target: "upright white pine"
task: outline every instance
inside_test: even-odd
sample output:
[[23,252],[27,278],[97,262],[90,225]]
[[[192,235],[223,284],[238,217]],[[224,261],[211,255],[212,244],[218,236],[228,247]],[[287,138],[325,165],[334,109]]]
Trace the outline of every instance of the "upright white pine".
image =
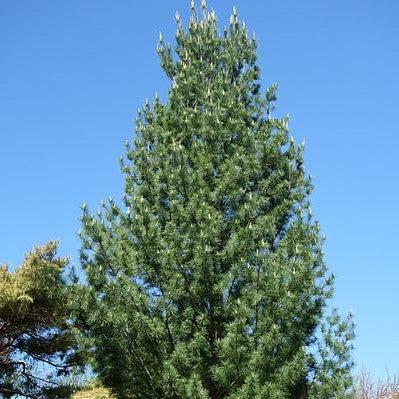
[[125,204],[131,212],[126,213],[111,200],[99,219],[84,211],[82,261],[87,274],[88,286],[81,289],[79,323],[85,326],[94,351],[95,370],[105,385],[112,388],[122,397],[153,399],[330,398],[344,398],[350,385],[352,323],[336,316],[326,317],[326,301],[332,294],[332,278],[327,274],[322,255],[322,241],[318,225],[311,217],[309,199],[311,184],[303,168],[302,147],[289,137],[288,117],[277,118],[272,115],[277,88],[274,84],[263,94],[260,89],[260,72],[256,60],[256,43],[240,20],[236,8],[231,14],[229,26],[220,35],[214,13],[201,1],[202,17],[198,18],[194,3],[190,20],[186,30],[178,13],[175,51],[161,37],[158,48],[162,66],[171,83],[167,103],[157,98],[138,112],[137,133],[132,146],[128,145],[123,170],[125,174]]

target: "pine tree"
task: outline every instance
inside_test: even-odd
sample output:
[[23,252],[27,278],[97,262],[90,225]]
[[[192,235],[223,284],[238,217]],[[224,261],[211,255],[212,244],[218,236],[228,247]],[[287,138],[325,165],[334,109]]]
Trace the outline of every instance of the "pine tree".
[[122,161],[125,183],[124,206],[110,199],[96,217],[84,205],[81,258],[88,284],[80,287],[76,321],[86,333],[93,351],[93,367],[100,380],[123,398],[163,399],[250,398],[344,398],[351,386],[351,351],[353,331],[351,319],[341,319],[337,312],[328,315],[328,299],[333,295],[333,279],[323,262],[322,239],[318,223],[311,215],[309,197],[312,187],[303,165],[303,148],[289,134],[287,117],[273,117],[277,88],[274,84],[262,94],[256,54],[257,45],[234,8],[228,26],[219,33],[215,14],[202,1],[199,12],[192,3],[191,18],[186,29],[177,13],[176,46],[173,51],[160,35],[158,50],[162,67],[172,84],[165,103],[157,97],[139,110],[133,144],[126,143],[126,156]]
[[37,247],[27,255],[22,265],[13,272],[9,271],[7,266],[0,266],[0,398],[24,397],[33,398],[64,398],[69,396],[73,389],[64,378],[84,363],[78,351],[77,342],[68,320],[69,314],[68,306],[69,298],[69,288],[63,278],[62,274],[69,259],[56,257],[57,243],[53,241],[41,247]]

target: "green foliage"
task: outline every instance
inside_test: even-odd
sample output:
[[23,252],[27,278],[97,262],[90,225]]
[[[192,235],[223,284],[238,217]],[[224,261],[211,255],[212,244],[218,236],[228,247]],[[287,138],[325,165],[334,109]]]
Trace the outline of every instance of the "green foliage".
[[113,388],[119,397],[147,399],[264,398],[343,398],[350,387],[352,323],[342,322],[338,316],[326,317],[327,301],[333,293],[333,281],[323,261],[322,242],[318,223],[311,216],[309,197],[312,186],[303,166],[303,145],[298,145],[289,135],[287,117],[277,118],[273,116],[277,88],[275,84],[263,94],[260,89],[260,72],[256,60],[257,44],[234,9],[228,26],[219,34],[215,12],[208,11],[203,1],[200,18],[193,4],[189,25],[185,29],[178,14],[175,51],[160,38],[158,49],[162,67],[171,82],[167,103],[157,98],[139,110],[133,144],[127,143],[122,168],[125,175],[124,208],[111,199],[95,217],[83,206],[81,260],[87,276],[87,285],[77,286],[76,321],[85,332],[93,354],[93,367],[104,385]]
[[8,398],[13,397],[66,397],[70,392],[69,388],[62,383],[62,378],[70,373],[79,360],[76,351],[76,344],[73,333],[67,323],[68,288],[61,276],[68,259],[56,257],[57,243],[51,242],[41,247],[37,247],[27,255],[22,266],[14,272],[10,272],[6,266],[0,267],[0,397]]

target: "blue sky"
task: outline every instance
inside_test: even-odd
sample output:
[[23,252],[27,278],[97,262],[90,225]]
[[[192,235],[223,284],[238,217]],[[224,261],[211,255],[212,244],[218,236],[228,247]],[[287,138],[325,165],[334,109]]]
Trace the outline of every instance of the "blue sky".
[[[342,311],[353,310],[357,326],[355,361],[380,377],[399,369],[399,270],[397,251],[399,247],[398,181],[399,139],[396,119],[399,93],[399,3],[395,0],[310,0],[299,2],[295,0],[216,0],[207,2],[216,10],[221,24],[225,24],[234,3],[251,30],[255,31],[259,41],[259,60],[263,73],[263,88],[274,82],[279,84],[278,114],[291,114],[292,134],[299,140],[306,139],[306,166],[314,181],[313,209],[327,239],[325,247],[329,267],[337,276],[336,303]],[[0,261],[16,266],[32,246],[54,238],[62,241],[61,254],[69,256],[77,263],[80,206],[84,200],[95,209],[102,198],[122,196],[122,181],[118,161],[124,150],[123,143],[133,136],[136,109],[157,91],[164,99],[168,83],[160,70],[155,49],[159,30],[173,42],[175,10],[187,17],[189,0],[160,1],[96,0],[41,1],[15,0],[0,4]]]

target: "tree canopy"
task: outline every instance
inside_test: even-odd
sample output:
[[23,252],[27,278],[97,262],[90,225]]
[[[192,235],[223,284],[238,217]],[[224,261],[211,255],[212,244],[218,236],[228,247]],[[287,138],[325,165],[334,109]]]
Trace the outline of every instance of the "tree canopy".
[[57,243],[53,241],[43,246],[37,247],[25,257],[23,264],[13,272],[9,270],[7,266],[0,266],[0,397],[8,398],[13,397],[51,398],[60,397],[66,397],[71,392],[68,386],[63,379],[72,371],[74,366],[81,364],[74,335],[68,323],[68,307],[69,297],[68,288],[62,276],[64,269],[68,262],[66,258],[56,257]]

